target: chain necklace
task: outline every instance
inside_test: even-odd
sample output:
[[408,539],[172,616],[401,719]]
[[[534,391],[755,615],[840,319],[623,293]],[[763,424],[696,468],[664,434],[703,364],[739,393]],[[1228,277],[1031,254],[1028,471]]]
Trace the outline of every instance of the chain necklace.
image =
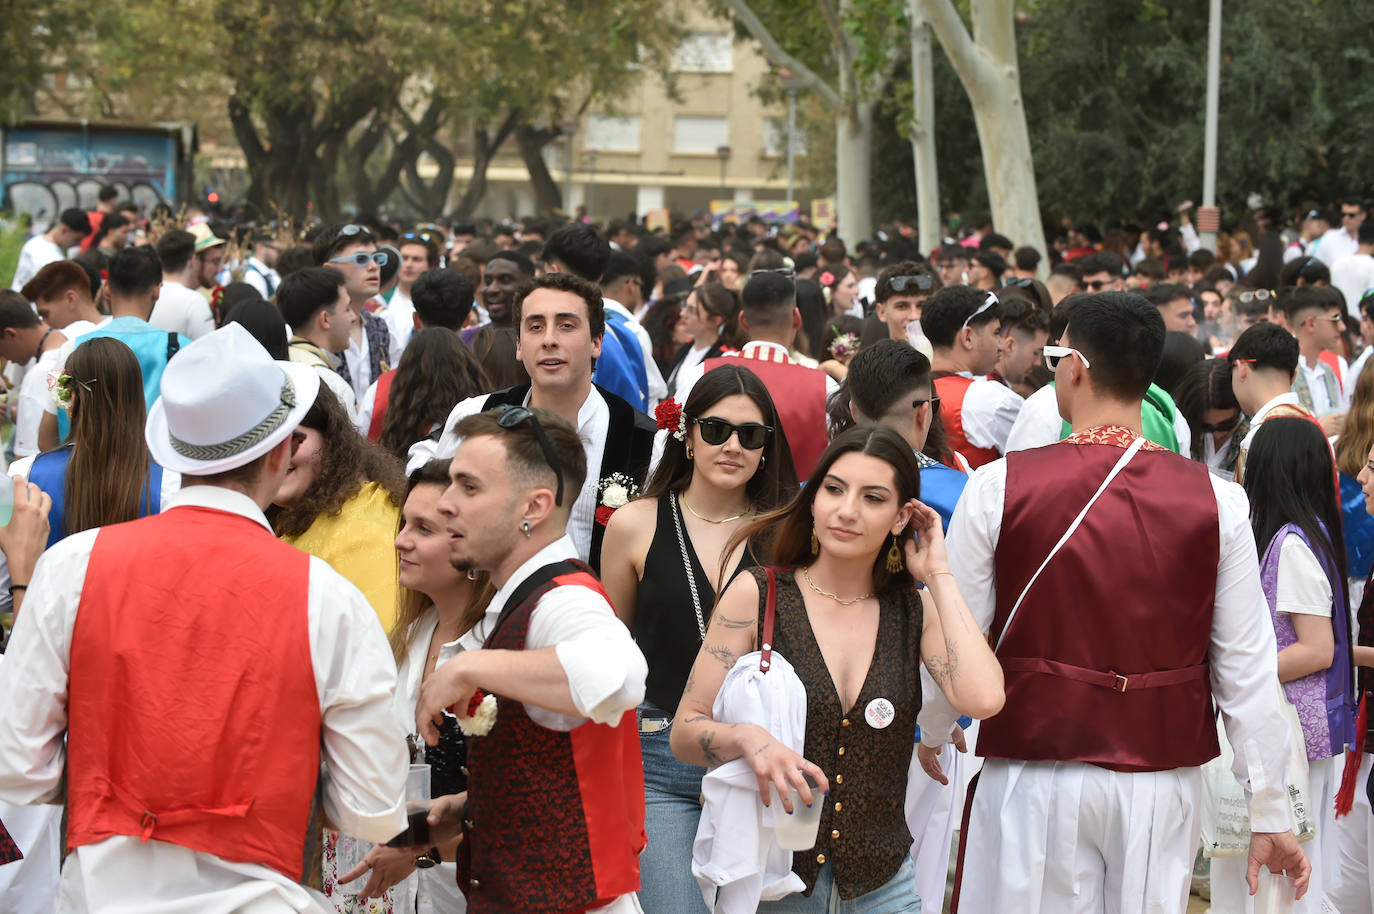
[[811,589],[818,594],[828,598],[843,606],[848,606],[863,600],[875,596],[874,592],[864,593],[849,599],[842,599],[836,594],[821,588],[812,580],[807,568],[803,567],[801,571],[803,578]]
[[719,525],[729,523],[740,519],[749,516],[750,512],[746,511],[733,516],[718,520],[712,519],[704,516],[697,512],[686,500],[684,495],[679,496],[679,499],[686,508],[692,515],[701,520],[710,524]]

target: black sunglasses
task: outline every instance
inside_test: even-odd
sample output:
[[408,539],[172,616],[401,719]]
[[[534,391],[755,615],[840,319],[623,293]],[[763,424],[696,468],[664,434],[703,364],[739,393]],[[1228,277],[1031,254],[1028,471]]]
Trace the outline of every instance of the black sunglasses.
[[919,408],[922,404],[929,403],[933,412],[938,412],[941,398],[938,396],[932,396],[928,398],[912,400],[912,408]]
[[1242,413],[1238,410],[1233,416],[1219,423],[1213,424],[1203,423],[1201,427],[1203,432],[1224,432],[1233,430],[1239,425],[1242,419]]
[[1035,284],[1035,280],[1030,278],[1022,278],[1018,277],[1007,280],[1002,284],[1005,286],[1017,287],[1025,289],[1033,289]]
[[757,450],[763,448],[773,431],[772,427],[757,423],[734,424],[718,418],[707,418],[703,419],[691,419],[696,425],[703,441],[716,447],[725,444],[733,433],[737,435],[740,446],[748,450]]
[[889,281],[889,285],[893,292],[902,293],[910,287],[917,291],[929,291],[933,286],[934,276],[927,274],[895,276]]
[[541,423],[534,412],[527,407],[508,405],[502,409],[497,419],[498,425],[504,429],[511,429],[529,420],[534,429],[545,459],[557,478],[557,484],[555,504],[561,507],[564,493],[564,482],[561,467]]
[[777,274],[789,279],[795,278],[795,270],[785,267],[773,269],[760,269],[751,271],[749,275],[751,278],[757,276],[767,274]]

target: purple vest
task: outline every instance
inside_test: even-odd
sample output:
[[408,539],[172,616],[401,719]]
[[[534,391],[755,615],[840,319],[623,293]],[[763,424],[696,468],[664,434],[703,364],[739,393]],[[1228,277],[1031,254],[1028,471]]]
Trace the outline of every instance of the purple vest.
[[1290,524],[1280,529],[1268,545],[1261,563],[1261,579],[1280,651],[1298,641],[1290,614],[1276,611],[1277,579],[1282,543],[1289,532],[1298,535],[1318,559],[1326,575],[1334,596],[1332,619],[1334,650],[1332,666],[1283,684],[1287,699],[1294,705],[1303,730],[1307,759],[1311,761],[1336,756],[1355,741],[1355,701],[1352,686],[1352,652],[1349,614],[1344,584],[1325,552],[1314,548],[1300,527]]

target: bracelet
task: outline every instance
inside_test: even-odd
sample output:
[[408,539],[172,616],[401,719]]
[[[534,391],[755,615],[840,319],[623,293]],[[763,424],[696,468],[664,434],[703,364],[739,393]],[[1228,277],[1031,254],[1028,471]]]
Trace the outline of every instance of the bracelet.
[[22,590],[26,591],[28,585],[24,584],[11,584],[8,589],[12,599],[16,590]]
[[928,576],[932,578],[941,575],[945,575],[954,576],[954,572],[947,570],[942,570],[933,572]]

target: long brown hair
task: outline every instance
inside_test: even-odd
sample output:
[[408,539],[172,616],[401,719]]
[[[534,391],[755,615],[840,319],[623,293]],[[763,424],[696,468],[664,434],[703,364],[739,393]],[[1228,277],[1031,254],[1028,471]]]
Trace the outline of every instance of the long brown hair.
[[[414,636],[413,631],[415,624],[432,604],[430,596],[402,586],[398,615],[394,625],[387,636],[398,666],[408,654]],[[468,599],[459,627],[459,636],[467,633],[481,620],[495,592],[488,572],[482,570],[471,582]],[[420,485],[436,485],[442,488],[449,484],[449,470],[451,461],[447,459],[435,459],[428,462],[409,476],[406,491],[406,499]],[[405,526],[403,516],[399,526]]]
[[399,508],[403,503],[406,484],[403,469],[398,460],[370,443],[359,433],[335,395],[325,385],[321,385],[315,402],[299,424],[319,432],[323,439],[320,474],[296,504],[287,507],[273,506],[267,514],[278,536],[298,536],[304,533],[320,515],[334,515],[340,512],[344,503],[354,496],[365,482],[374,482],[387,492],[392,503]]
[[492,389],[481,365],[456,332],[442,328],[425,328],[414,333],[401,359],[394,377],[378,444],[383,450],[404,461],[410,446],[428,434],[433,425],[443,423],[454,405],[460,401]]
[[[725,549],[728,555],[743,541],[759,542],[766,564],[793,569],[813,561],[811,541],[814,528],[813,505],[815,497],[834,463],[844,454],[855,452],[877,457],[893,467],[897,489],[896,496],[900,505],[920,496],[920,470],[910,446],[900,434],[885,426],[874,423],[860,423],[837,435],[823,453],[801,491],[786,507],[762,516],[737,532]],[[914,580],[905,568],[894,574],[886,569],[886,548],[879,548],[873,564],[873,590],[877,593],[912,588]],[[898,539],[904,540],[912,536],[912,525],[908,525]]]
[[740,301],[738,292],[718,282],[708,282],[694,289],[699,306],[706,314],[722,318],[722,322],[719,328],[717,342],[718,346],[739,349],[748,341],[747,337],[741,330],[739,324]]
[[1335,459],[1339,471],[1351,477],[1357,477],[1368,460],[1371,449],[1374,445],[1374,372],[1362,371],[1357,380],[1350,407],[1340,436],[1335,443]]
[[72,452],[64,481],[64,536],[99,526],[137,519],[145,493],[151,501],[149,464],[151,459],[144,437],[146,411],[141,369],[135,354],[126,344],[114,338],[94,338],[73,349],[65,364],[73,394],[70,406]]

